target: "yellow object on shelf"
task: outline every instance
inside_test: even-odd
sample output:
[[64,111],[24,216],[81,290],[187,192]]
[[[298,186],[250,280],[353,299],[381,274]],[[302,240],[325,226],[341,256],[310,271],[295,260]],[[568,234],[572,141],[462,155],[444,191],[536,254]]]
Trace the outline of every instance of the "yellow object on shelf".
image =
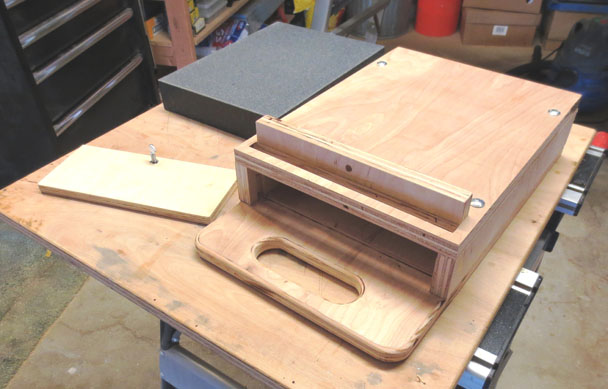
[[198,7],[194,7],[194,9],[190,12],[190,16],[191,24],[194,25],[199,18],[199,16],[200,16]]

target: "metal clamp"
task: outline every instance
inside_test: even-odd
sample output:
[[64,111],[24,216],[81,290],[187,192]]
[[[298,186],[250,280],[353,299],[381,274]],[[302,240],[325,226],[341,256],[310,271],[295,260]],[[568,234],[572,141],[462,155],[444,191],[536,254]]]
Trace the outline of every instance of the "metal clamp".
[[159,367],[161,379],[161,387],[164,389],[170,389],[177,388],[181,389],[212,388],[224,389],[233,388],[242,388],[242,386],[235,381],[184,348],[179,345],[180,337],[181,333],[166,322],[160,321],[160,331],[161,349],[159,357]]
[[462,375],[458,383],[459,388],[473,389],[490,388],[495,385],[511,354],[509,347],[516,332],[542,281],[542,277],[537,273],[524,268],[520,272],[495,317],[487,332]]
[[[99,2],[101,0],[83,0],[63,10],[52,17],[37,25],[19,36],[19,41],[24,49],[77,16]],[[7,4],[7,8],[10,8],[24,1],[24,0],[9,0],[4,2]]]
[[132,9],[127,8],[94,33],[80,42],[73,46],[67,51],[57,57],[46,66],[43,68],[33,73],[34,78],[37,84],[41,83],[66,65],[78,56],[122,25],[132,17],[133,13]]
[[131,59],[127,65],[112,77],[83,102],[67,114],[59,121],[53,125],[54,130],[57,136],[61,135],[65,131],[78,119],[83,115],[95,104],[119,83],[125,78],[142,62],[143,58],[141,54],[138,54]]
[[586,195],[596,175],[600,168],[604,158],[606,150],[596,146],[590,146],[582,160],[566,190],[563,193],[556,210],[562,213],[576,216],[580,210],[584,201]]

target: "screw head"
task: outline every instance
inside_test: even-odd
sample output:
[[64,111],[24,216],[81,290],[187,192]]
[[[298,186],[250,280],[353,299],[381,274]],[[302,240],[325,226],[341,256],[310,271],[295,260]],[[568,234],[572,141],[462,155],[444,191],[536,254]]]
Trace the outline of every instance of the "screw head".
[[477,198],[473,198],[471,201],[470,206],[476,208],[482,208],[485,206],[485,202],[483,199]]
[[548,112],[550,116],[558,116],[562,113],[559,110],[555,109],[549,109]]
[[381,67],[385,67],[389,64],[386,61],[382,60],[377,62],[377,66]]
[[158,162],[158,160],[156,156],[156,149],[154,145],[150,143],[149,148],[151,160],[150,163],[155,164],[159,163]]

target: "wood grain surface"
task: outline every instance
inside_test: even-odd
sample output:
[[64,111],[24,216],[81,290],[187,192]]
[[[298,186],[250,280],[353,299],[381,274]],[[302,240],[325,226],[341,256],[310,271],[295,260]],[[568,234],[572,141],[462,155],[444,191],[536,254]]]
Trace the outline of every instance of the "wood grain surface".
[[[61,161],[54,162],[0,191],[0,217],[115,290],[270,386],[303,388],[324,387],[430,388],[454,386],[485,332],[531,249],[536,241],[594,134],[593,130],[575,125],[560,159],[554,165],[473,274],[406,361],[399,363],[380,362],[259,293],[254,289],[199,258],[194,246],[194,238],[201,229],[199,225],[40,193],[37,183]],[[169,158],[229,168],[234,166],[233,148],[240,143],[241,139],[167,112],[158,106],[92,142],[97,146],[140,153],[141,146],[152,143]],[[235,205],[238,197],[232,196],[230,204]]]
[[309,169],[319,170],[334,177],[344,179],[355,187],[362,187],[376,195],[384,196],[418,209],[434,218],[440,218],[457,225],[468,215],[471,193],[433,178],[387,161],[378,157],[335,141],[328,140],[323,135],[313,133],[304,129],[295,128],[276,118],[266,116],[259,119],[256,123],[257,146],[263,150],[283,155],[292,160],[297,161],[297,165]]
[[[253,205],[264,192],[262,176],[278,181],[433,250],[437,252],[440,260],[435,262],[431,292],[445,300],[458,290],[482,259],[561,153],[575,117],[581,95],[398,47],[279,120],[263,118],[258,122],[259,134],[235,149],[239,180],[241,200]],[[484,207],[468,209],[471,194],[485,203]]]
[[[313,204],[307,213],[299,213],[271,200],[263,200],[252,206],[242,203],[200,232],[196,240],[197,250],[202,257],[248,284],[378,359],[393,362],[405,359],[439,314],[442,307],[441,299],[429,293],[431,277],[407,265],[410,256],[417,256],[411,260],[433,262],[435,254],[427,250],[425,259],[418,256],[419,250],[409,248],[416,245],[401,237],[401,252],[397,259],[385,255],[364,243],[350,238],[335,228],[331,229],[319,224],[311,208],[323,208]],[[335,302],[303,288],[299,280],[286,278],[261,263],[258,258],[263,252],[280,249],[353,287],[358,293],[358,298],[348,303]],[[291,192],[290,200],[294,202],[306,201],[303,193]],[[335,212],[332,218],[335,224],[345,224]]]
[[84,145],[75,151],[40,182],[39,187],[43,193],[57,195],[145,212],[187,221],[207,224],[214,220],[223,205],[236,187],[236,176],[234,170],[170,159],[161,156],[157,157],[158,163],[151,164],[149,155],[140,154]]
[[[299,127],[405,167],[472,192],[475,197],[483,198],[489,208],[500,196],[557,127],[577,105],[581,95],[403,48],[398,48],[378,59],[386,62],[388,66],[369,65],[281,119],[292,126]],[[548,109],[557,109],[562,113],[558,116],[549,116]]]
[[[301,128],[404,167],[471,192],[474,197],[484,199],[486,207],[470,210],[468,223],[464,223],[454,232],[446,232],[421,224],[429,232],[459,244],[463,241],[479,219],[490,210],[535,155],[557,131],[567,131],[572,122],[580,95],[403,48],[398,48],[378,59],[387,62],[386,66],[369,65],[282,118],[290,126]],[[548,115],[549,108],[561,111],[559,116]]]

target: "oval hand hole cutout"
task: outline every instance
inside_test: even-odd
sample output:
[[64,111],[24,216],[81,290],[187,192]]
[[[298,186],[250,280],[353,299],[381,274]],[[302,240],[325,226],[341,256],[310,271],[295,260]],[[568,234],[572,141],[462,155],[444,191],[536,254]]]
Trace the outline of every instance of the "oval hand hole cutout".
[[272,238],[257,243],[254,247],[254,253],[260,264],[299,286],[308,292],[321,297],[327,301],[338,304],[348,304],[358,299],[362,293],[364,288],[360,279],[355,275],[340,269],[326,265],[324,261],[313,257],[288,241],[281,238]]

